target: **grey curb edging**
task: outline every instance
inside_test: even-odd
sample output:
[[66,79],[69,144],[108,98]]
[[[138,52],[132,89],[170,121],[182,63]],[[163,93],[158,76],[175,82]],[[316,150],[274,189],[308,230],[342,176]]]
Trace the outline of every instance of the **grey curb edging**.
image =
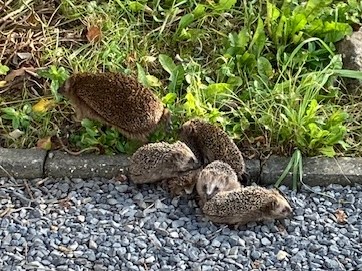
[[[129,164],[128,156],[124,155],[103,155],[85,154],[77,156],[73,156],[61,151],[47,152],[43,150],[33,149],[12,149],[0,148],[0,177],[6,177],[11,176],[17,178],[22,178],[31,179],[49,177],[59,178],[64,177],[85,179],[95,177],[113,178],[126,170]],[[309,185],[319,185],[323,186],[331,183],[345,185],[357,183],[362,184],[362,158],[318,158],[303,158],[303,182]],[[256,181],[262,184],[273,184],[282,173],[288,163],[290,158],[284,157],[272,156],[262,164],[256,159],[250,160],[246,160],[246,167],[252,181]],[[291,172],[283,183],[287,185],[291,185]]]

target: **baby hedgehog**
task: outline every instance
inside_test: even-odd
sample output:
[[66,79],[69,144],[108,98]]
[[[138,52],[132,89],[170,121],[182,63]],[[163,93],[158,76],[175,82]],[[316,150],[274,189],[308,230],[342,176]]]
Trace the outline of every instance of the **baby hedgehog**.
[[193,119],[183,124],[180,131],[180,140],[186,143],[199,159],[201,158],[204,165],[206,165],[216,160],[220,160],[230,165],[235,171],[239,180],[243,183],[248,183],[248,176],[246,172],[244,160],[241,152],[233,141],[223,130],[218,127],[204,121],[196,119]]
[[135,183],[139,184],[144,183],[151,183],[170,178],[176,177],[187,171],[198,168],[200,166],[198,160],[185,143],[178,141],[172,144],[164,142],[152,143],[140,147],[130,158],[130,165],[128,171],[129,179]]
[[210,200],[213,197],[218,193],[224,191],[229,191],[241,188],[241,185],[237,178],[235,171],[231,167],[231,166],[219,160],[215,160],[204,168],[199,175],[196,186],[196,189],[201,201],[201,205],[204,205],[206,201]]
[[106,72],[104,73],[78,73],[71,76],[61,87],[59,92],[63,95],[68,98],[75,108],[76,113],[76,117],[79,121],[85,118],[95,119],[105,124],[113,126],[119,130],[123,135],[130,139],[137,139],[143,142],[147,142],[147,138],[156,128],[158,124],[162,122],[167,124],[168,129],[170,125],[171,117],[169,110],[164,107],[160,99],[149,89],[141,85],[135,78],[119,73]]
[[233,191],[222,192],[214,196],[211,200],[207,201],[203,207],[204,214],[212,221],[216,223],[235,224],[242,225],[251,222],[286,218],[292,214],[292,209],[287,200],[275,189],[268,189],[258,186],[249,186]]
[[182,175],[165,180],[163,187],[173,196],[177,196],[185,194],[192,194],[193,191],[199,175],[202,169],[202,167],[198,168],[181,174]]

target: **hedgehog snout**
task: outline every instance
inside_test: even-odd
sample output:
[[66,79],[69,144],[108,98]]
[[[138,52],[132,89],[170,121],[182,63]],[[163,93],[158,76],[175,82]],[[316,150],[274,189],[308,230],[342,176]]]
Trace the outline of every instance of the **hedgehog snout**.
[[287,206],[285,206],[282,210],[282,214],[286,216],[287,217],[289,217],[293,216],[293,211],[291,207]]

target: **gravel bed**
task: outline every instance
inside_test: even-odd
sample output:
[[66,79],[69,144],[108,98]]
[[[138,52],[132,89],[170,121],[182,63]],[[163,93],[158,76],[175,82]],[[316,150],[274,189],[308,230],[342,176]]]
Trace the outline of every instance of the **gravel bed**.
[[[293,206],[295,215],[291,220],[285,220],[284,225],[280,223],[253,223],[237,228],[211,224],[203,217],[194,200],[186,197],[172,199],[166,192],[156,185],[135,186],[127,182],[99,179],[88,180],[76,179],[12,180],[0,177],[0,271],[25,270],[92,270],[96,271],[111,270],[254,270],[362,270],[362,222],[361,218],[362,202],[362,186],[348,187],[333,185],[326,188],[315,187],[316,192],[326,193],[329,197],[304,190],[297,194],[283,187]],[[339,207],[347,214],[348,224],[337,224],[334,214]]]

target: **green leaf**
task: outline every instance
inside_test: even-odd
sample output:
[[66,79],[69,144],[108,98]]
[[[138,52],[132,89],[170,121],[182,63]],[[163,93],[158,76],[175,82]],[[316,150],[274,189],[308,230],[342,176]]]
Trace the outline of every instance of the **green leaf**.
[[5,65],[0,64],[0,75],[6,75],[8,73],[9,69],[9,67]]
[[205,5],[201,4],[197,4],[197,5],[193,12],[192,12],[195,18],[196,19],[197,19],[205,15]]
[[159,79],[156,77],[152,75],[146,75],[146,78],[148,86],[153,87],[160,87],[162,85]]
[[164,70],[166,70],[171,76],[177,68],[176,64],[174,62],[171,57],[168,56],[164,54],[160,54],[159,57],[159,61]]
[[143,11],[145,6],[145,4],[140,3],[136,1],[130,1],[128,4],[129,7],[132,12],[136,12]]
[[273,76],[273,69],[271,64],[268,59],[267,59],[264,57],[259,57],[257,61],[257,66],[258,72],[260,76],[264,75],[268,77],[269,78]]
[[172,104],[170,105],[174,104],[177,98],[177,94],[175,93],[168,93],[163,97],[162,98],[162,102],[165,104]]
[[259,16],[258,20],[258,24],[256,30],[249,47],[253,49],[253,53],[257,56],[259,56],[263,49],[266,41],[266,38],[264,29],[264,25],[262,20]]
[[192,14],[187,14],[183,16],[182,16],[177,29],[176,32],[177,33],[179,34],[181,31],[182,30],[188,26],[193,22],[195,18],[194,14],[190,13]]
[[6,108],[2,108],[1,111],[7,115],[12,117],[17,116],[18,116],[18,112],[12,107],[8,107]]
[[272,22],[276,20],[280,15],[280,12],[277,7],[273,4],[271,4],[268,0],[267,3],[267,20],[268,22]]
[[141,65],[137,63],[136,66],[137,64],[138,80],[141,84],[142,84],[147,87],[149,87],[148,81],[144,70],[142,66]]
[[205,88],[205,93],[207,97],[211,97],[216,96],[221,94],[230,93],[232,89],[232,87],[230,84],[224,83],[216,83],[208,85],[206,89]]
[[218,4],[215,6],[215,10],[222,11],[228,10],[230,9],[236,4],[237,0],[219,0]]
[[320,147],[319,152],[328,157],[334,157],[336,154],[334,150],[333,146],[327,146],[322,148],[321,149]]

